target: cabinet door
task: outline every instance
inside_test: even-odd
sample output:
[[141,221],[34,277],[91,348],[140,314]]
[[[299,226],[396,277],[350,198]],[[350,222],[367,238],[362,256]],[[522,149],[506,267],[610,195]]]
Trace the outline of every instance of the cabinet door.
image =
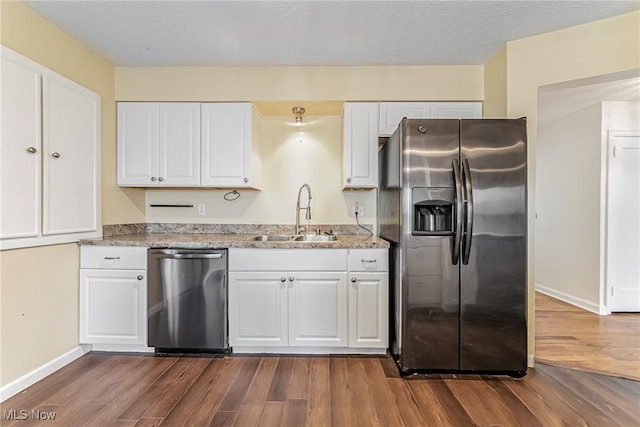
[[378,273],[359,272],[349,274],[349,347],[387,348],[388,342],[388,272]]
[[229,346],[288,346],[287,280],[285,273],[271,272],[258,273],[236,272],[229,272]]
[[80,343],[99,344],[137,344],[146,345],[147,338],[146,285],[145,270],[104,270],[80,269]]
[[202,119],[202,131],[201,182],[202,186],[227,187],[247,187],[252,185],[251,167],[252,141],[252,106],[248,103],[206,103],[201,105]]
[[435,102],[431,104],[431,117],[435,119],[437,118],[448,119],[468,119],[473,118],[477,119],[482,118],[482,102]]
[[119,102],[117,106],[117,167],[118,173],[117,182],[119,186],[156,186],[158,174],[158,138],[159,108],[157,103],[131,102]]
[[372,188],[377,187],[378,149],[378,103],[344,103],[343,142],[344,146],[343,165],[344,171],[343,184],[345,188]]
[[41,145],[40,118],[41,120],[40,74],[18,61],[3,57],[0,71],[2,120],[1,129],[2,151],[0,158],[0,192],[2,199],[0,206],[0,238],[37,237],[40,230],[40,167]]
[[100,96],[61,76],[44,74],[43,80],[43,235],[74,233],[97,231],[100,224],[100,163]]
[[411,119],[412,118],[428,118],[432,117],[431,110],[431,103],[425,102],[384,102],[379,105],[380,111],[379,122],[379,136],[390,136],[397,129],[399,124],[404,117]]
[[324,346],[347,347],[347,303],[346,272],[296,272],[291,274],[287,281],[289,288],[289,346]]
[[159,103],[159,125],[158,158],[159,164],[157,181],[159,186],[196,186],[200,184],[200,103]]

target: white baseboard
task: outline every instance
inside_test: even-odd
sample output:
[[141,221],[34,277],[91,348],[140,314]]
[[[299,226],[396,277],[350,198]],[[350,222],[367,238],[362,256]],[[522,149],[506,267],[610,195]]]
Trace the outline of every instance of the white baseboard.
[[535,288],[536,291],[567,303],[597,314],[605,314],[600,312],[599,304],[568,294],[564,292],[553,289],[540,284],[536,283]]
[[0,388],[0,403],[6,400],[22,391],[49,375],[63,367],[90,351],[90,346],[79,346],[66,353],[50,361],[28,373],[17,379],[5,385]]

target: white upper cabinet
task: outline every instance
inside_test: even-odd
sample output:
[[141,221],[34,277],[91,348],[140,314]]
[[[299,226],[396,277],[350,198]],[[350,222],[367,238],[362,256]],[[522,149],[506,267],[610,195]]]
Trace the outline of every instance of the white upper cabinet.
[[1,47],[2,59],[1,77],[2,85],[2,151],[0,173],[2,199],[0,217],[0,248],[5,249],[71,242],[83,238],[99,237],[101,233],[100,210],[100,96],[39,64],[5,47]]
[[482,118],[482,102],[381,102],[379,105],[380,110],[379,117],[379,136],[391,136],[396,129],[403,118],[414,119],[414,118],[457,119]]
[[427,102],[381,102],[379,105],[379,136],[390,136],[397,128],[402,119],[405,117],[410,119],[415,118],[431,118],[431,103]]
[[436,118],[459,119],[478,119],[482,118],[482,102],[435,102],[431,104],[431,118],[438,119]]
[[100,96],[66,79],[56,76],[43,76],[43,133],[44,139],[43,166],[44,182],[43,203],[43,235],[96,231],[99,225],[98,213],[96,208],[99,204],[100,138]]
[[203,103],[202,108],[202,156],[201,160],[202,176],[202,185],[213,187],[230,187],[237,188],[256,187],[258,163],[259,158],[257,152],[259,133],[259,115],[253,106],[249,103]]
[[39,73],[11,59],[3,57],[1,65],[1,85],[2,122],[1,126],[2,152],[0,159],[0,192],[2,199],[0,206],[0,238],[21,238],[38,236],[40,228],[41,136],[41,81]]
[[196,186],[200,185],[200,103],[171,103],[119,102],[118,107],[118,185],[123,186],[167,187]]
[[378,152],[378,103],[344,103],[343,120],[343,146],[344,150],[343,159],[343,188],[373,188],[377,187],[378,176],[377,172],[378,164],[377,156]]

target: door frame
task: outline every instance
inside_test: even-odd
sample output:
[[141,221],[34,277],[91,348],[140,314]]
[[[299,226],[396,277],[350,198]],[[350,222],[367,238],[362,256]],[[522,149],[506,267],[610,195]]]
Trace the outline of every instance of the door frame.
[[602,162],[602,176],[601,181],[602,189],[601,196],[600,247],[601,256],[600,259],[601,266],[600,271],[601,293],[599,315],[609,315],[612,313],[610,305],[612,301],[610,299],[612,288],[610,281],[609,266],[609,247],[610,243],[609,234],[609,188],[610,168],[613,155],[613,141],[615,137],[626,136],[631,137],[636,136],[640,137],[640,130],[607,130],[607,135],[606,140],[602,145],[603,155],[601,156]]

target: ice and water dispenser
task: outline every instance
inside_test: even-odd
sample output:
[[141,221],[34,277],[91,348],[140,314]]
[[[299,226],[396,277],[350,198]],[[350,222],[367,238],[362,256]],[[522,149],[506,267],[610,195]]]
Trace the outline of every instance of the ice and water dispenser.
[[412,191],[413,221],[413,235],[433,235],[440,236],[451,235],[454,233],[455,211],[455,192],[453,188],[426,187],[414,187]]

